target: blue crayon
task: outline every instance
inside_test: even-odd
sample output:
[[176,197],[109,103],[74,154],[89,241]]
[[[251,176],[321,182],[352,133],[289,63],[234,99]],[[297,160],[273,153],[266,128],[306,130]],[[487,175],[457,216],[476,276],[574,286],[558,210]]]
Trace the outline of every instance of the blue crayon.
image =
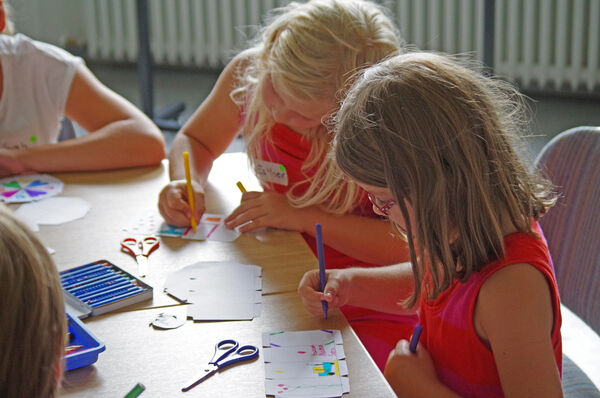
[[[320,290],[322,292],[324,291],[327,281],[325,266],[324,252],[322,234],[322,227],[320,223],[315,224],[316,240],[318,259],[319,268]],[[323,312],[327,320],[328,306],[328,302],[324,300],[321,300]]]
[[416,354],[416,351],[422,330],[422,326],[418,324],[416,324],[409,344],[409,349],[411,353]]
[[66,291],[70,292],[74,290],[78,289],[82,287],[88,286],[93,283],[97,283],[104,282],[111,280],[117,279],[122,277],[121,275],[112,273],[107,273],[107,274],[96,277],[85,281],[79,282],[74,283],[69,285],[63,285],[63,287]]
[[99,270],[80,277],[72,278],[65,279],[61,282],[63,286],[71,286],[81,282],[82,283],[89,283],[94,280],[101,276],[109,274],[113,274],[113,272],[104,270]]
[[101,265],[97,265],[83,269],[78,269],[66,272],[67,273],[61,273],[61,280],[65,281],[66,280],[84,277],[93,273],[100,272],[109,272],[110,268]]
[[96,295],[101,294],[107,292],[116,288],[122,288],[131,285],[131,281],[124,279],[119,280],[114,280],[103,283],[99,285],[94,289],[88,289],[82,290],[72,294],[78,298],[83,301]]
[[125,288],[117,288],[113,290],[110,290],[102,294],[86,300],[81,300],[88,304],[92,304],[101,302],[108,299],[111,299],[120,295],[128,292],[135,289],[141,289],[138,287],[133,285]]
[[142,287],[136,287],[136,289],[129,291],[117,296],[105,299],[104,301],[98,301],[94,303],[90,304],[94,308],[99,306],[108,304],[115,301],[118,301],[127,297],[139,294],[140,292],[144,290]]

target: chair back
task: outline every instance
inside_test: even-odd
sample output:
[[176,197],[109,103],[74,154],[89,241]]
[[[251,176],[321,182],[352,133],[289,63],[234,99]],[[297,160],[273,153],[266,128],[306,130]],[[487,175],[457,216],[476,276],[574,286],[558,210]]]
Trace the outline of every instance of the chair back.
[[566,130],[550,141],[542,150],[535,161],[536,165],[553,184],[560,195],[558,202],[540,221],[552,256],[562,303],[568,307],[596,331],[600,335],[600,127],[584,127]]

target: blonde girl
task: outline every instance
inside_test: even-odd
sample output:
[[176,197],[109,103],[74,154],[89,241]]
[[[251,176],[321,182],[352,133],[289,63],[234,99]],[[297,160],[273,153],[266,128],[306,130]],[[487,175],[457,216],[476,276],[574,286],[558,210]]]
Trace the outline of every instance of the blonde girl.
[[[244,232],[269,227],[301,232],[315,253],[314,227],[316,223],[322,223],[327,267],[338,268],[355,265],[391,264],[408,259],[407,249],[397,243],[387,222],[374,214],[364,192],[351,181],[344,179],[333,161],[325,156],[331,137],[323,123],[329,114],[337,109],[337,103],[355,72],[400,51],[402,46],[395,27],[380,7],[371,2],[359,0],[313,0],[305,3],[292,3],[275,11],[262,31],[254,46],[236,56],[223,71],[211,93],[177,135],[169,155],[171,183],[162,190],[159,197],[159,210],[167,222],[182,226],[189,225],[191,214],[185,185],[182,152],[188,151],[192,159],[192,175],[196,208],[195,218],[199,219],[205,208],[203,189],[214,159],[224,152],[234,138],[242,131],[250,160],[265,192],[244,193],[240,206],[226,219],[227,227],[232,228],[245,224],[240,230]],[[353,325],[381,366],[399,333],[399,329],[410,329],[414,320],[388,316],[375,320],[371,311],[346,308],[345,313],[350,320],[362,321]]]
[[555,200],[547,182],[528,170],[515,150],[519,123],[520,98],[517,92],[498,80],[487,78],[447,56],[425,53],[413,53],[398,56],[367,70],[349,91],[337,117],[334,151],[336,160],[343,171],[371,194],[375,211],[388,216],[408,241],[412,263],[372,270],[360,269],[332,270],[324,294],[318,292],[314,273],[306,274],[299,288],[306,306],[315,313],[320,299],[328,300],[331,306],[350,304],[391,311],[395,308],[418,308],[423,332],[416,354],[410,353],[407,341],[400,341],[388,359],[384,374],[398,395],[404,397],[492,397],[515,396],[560,397],[561,393],[560,373],[561,369],[560,303],[550,255],[537,220],[553,205]]
[[38,240],[5,206],[0,204],[0,369],[0,397],[52,397],[56,395],[62,372],[62,359],[64,350],[66,327],[66,318],[59,275],[55,266],[44,247]]

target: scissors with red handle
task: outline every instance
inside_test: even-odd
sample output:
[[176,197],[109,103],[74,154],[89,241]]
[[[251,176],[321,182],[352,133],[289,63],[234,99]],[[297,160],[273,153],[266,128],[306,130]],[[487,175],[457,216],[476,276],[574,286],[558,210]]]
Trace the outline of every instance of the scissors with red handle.
[[134,238],[126,238],[121,241],[121,249],[135,258],[138,265],[138,274],[143,277],[146,276],[148,268],[148,256],[159,247],[159,242],[156,237],[150,236],[139,241]]
[[230,339],[219,341],[215,346],[215,350],[212,358],[208,363],[206,367],[202,370],[201,374],[191,379],[180,389],[185,392],[197,385],[216,372],[233,364],[252,360],[258,357],[259,352],[258,347],[251,345],[240,346],[236,340]]

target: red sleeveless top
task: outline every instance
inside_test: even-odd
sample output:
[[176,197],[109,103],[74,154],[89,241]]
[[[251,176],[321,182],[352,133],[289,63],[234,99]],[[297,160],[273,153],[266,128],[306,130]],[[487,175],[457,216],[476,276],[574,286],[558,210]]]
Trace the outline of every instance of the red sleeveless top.
[[554,323],[551,337],[557,366],[562,371],[562,355],[560,299],[551,258],[539,224],[535,223],[532,230],[542,238],[535,238],[525,233],[514,233],[505,237],[505,257],[487,265],[480,271],[472,275],[466,283],[455,282],[450,288],[440,294],[436,300],[428,303],[424,294],[421,298],[420,320],[423,327],[421,341],[434,359],[438,379],[462,397],[482,397],[491,398],[504,396],[492,352],[480,340],[474,328],[473,317],[477,297],[483,283],[495,272],[512,264],[527,263],[539,270],[546,278],[551,291],[551,296],[554,312]]
[[[316,170],[302,170],[302,166],[311,151],[311,142],[307,139],[284,125],[276,123],[271,129],[270,140],[264,139],[261,144],[261,156],[262,160],[283,165],[286,170],[288,178],[288,186],[270,182],[260,181],[264,191],[284,194],[293,187],[297,195],[308,189],[309,183],[306,179],[314,175]],[[416,316],[402,316],[378,312],[368,309],[351,306],[345,306],[341,309],[359,337],[378,365],[383,370],[389,353],[399,339],[409,338],[417,319]],[[363,262],[348,256],[324,244],[325,263],[327,269],[333,269],[355,267],[377,267],[378,265]],[[371,204],[365,192],[359,197],[359,203],[353,214],[371,217],[380,217],[373,212]],[[316,242],[315,238],[303,232],[303,237],[312,251],[317,257]],[[295,185],[302,181],[306,182]]]

